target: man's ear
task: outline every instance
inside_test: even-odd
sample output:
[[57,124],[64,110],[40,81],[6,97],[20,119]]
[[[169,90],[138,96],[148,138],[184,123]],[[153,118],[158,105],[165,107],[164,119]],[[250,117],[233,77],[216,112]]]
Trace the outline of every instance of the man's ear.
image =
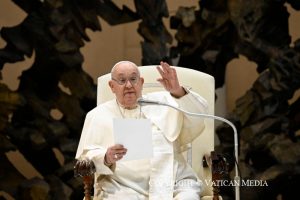
[[113,81],[111,80],[108,82],[109,86],[110,87],[112,92],[115,93],[114,84],[113,86]]
[[143,85],[144,83],[144,78],[142,77],[140,77],[141,84]]

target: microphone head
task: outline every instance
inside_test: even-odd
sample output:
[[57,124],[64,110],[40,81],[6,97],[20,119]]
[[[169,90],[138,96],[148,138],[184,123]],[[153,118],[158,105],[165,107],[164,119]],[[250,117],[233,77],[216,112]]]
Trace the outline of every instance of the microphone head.
[[143,98],[139,98],[137,101],[137,102],[140,106],[149,105],[160,105],[161,103],[157,101],[148,100]]

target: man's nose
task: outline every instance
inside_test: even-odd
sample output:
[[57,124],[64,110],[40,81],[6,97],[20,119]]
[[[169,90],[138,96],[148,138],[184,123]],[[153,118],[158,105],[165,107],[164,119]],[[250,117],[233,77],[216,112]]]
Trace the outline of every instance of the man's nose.
[[125,87],[129,88],[133,87],[131,82],[129,81],[131,80],[127,80],[125,84]]

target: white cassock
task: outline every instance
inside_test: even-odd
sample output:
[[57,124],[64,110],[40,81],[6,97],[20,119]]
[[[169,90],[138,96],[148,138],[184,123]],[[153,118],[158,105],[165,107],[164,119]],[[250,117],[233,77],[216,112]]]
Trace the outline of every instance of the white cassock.
[[[186,199],[191,200],[200,198],[201,183],[196,175],[184,159],[181,153],[181,149],[185,144],[189,143],[199,135],[204,128],[204,123],[203,118],[188,116],[169,107],[153,105],[138,107],[135,109],[129,110],[121,108],[115,100],[111,100],[100,105],[89,112],[86,117],[76,155],[76,159],[82,159],[86,158],[93,161],[96,168],[94,190],[94,199],[139,200],[158,200]],[[104,156],[108,147],[114,145],[113,126],[113,118],[123,118],[147,118],[152,122],[153,154],[153,158],[131,161],[118,162],[110,168],[104,165]],[[181,108],[187,111],[198,113],[207,113],[207,105],[206,100],[194,92],[190,91],[184,96],[178,99],[173,98],[168,92],[160,92],[150,93],[142,97],[147,99],[164,102]]]

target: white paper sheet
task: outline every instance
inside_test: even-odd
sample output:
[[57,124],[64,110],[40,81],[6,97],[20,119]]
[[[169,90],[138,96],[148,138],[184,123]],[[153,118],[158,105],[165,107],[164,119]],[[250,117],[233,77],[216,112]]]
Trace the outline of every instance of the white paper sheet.
[[115,144],[122,144],[127,150],[126,154],[120,161],[134,160],[152,158],[153,154],[152,138],[151,121],[148,119],[113,119],[113,127],[115,142]]

